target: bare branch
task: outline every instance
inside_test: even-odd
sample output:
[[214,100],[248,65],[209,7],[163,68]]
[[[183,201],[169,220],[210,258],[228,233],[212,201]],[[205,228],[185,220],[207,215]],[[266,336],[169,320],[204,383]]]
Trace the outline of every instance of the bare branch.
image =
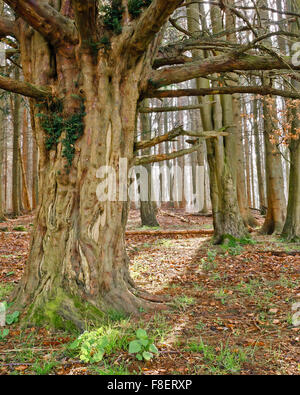
[[173,12],[184,0],[153,0],[150,6],[143,12],[134,28],[133,34],[128,44],[131,51],[137,54],[142,54],[158,32]]
[[161,107],[143,107],[139,109],[139,112],[142,113],[161,113],[165,112],[182,111],[193,110],[202,108],[205,105],[203,104],[200,104],[196,105],[179,106]]
[[54,45],[58,46],[65,42],[76,44],[78,40],[74,23],[57,11],[46,2],[42,0],[37,1],[33,0],[4,0],[15,12],[19,16],[31,25],[36,30],[39,32]]
[[233,52],[226,55],[221,55],[193,62],[180,66],[169,67],[153,71],[149,84],[149,89],[151,89],[169,85],[174,83],[178,83],[196,78],[202,77],[210,74],[224,72],[231,72],[237,70],[259,70],[292,69],[299,70],[300,66],[294,66],[289,57],[282,57],[282,59],[269,56],[262,56],[243,54],[236,54]]
[[201,147],[202,142],[199,142],[199,143],[190,148],[172,152],[173,153],[165,154],[151,155],[147,156],[137,157],[135,159],[135,165],[140,165],[169,160],[189,154],[197,150]]
[[5,17],[0,16],[0,38],[3,38],[7,36],[16,36],[15,27],[15,23],[9,19]]
[[[136,142],[134,146],[134,150],[137,151],[148,148],[152,147],[166,141],[171,141],[178,136],[183,135],[195,137],[203,139],[214,138],[222,136],[226,136],[229,134],[226,132],[224,132],[224,128],[218,131],[185,131],[182,126],[180,126],[163,135],[155,137],[153,139],[137,142]],[[192,140],[195,141],[197,140]]]
[[7,91],[16,93],[29,97],[37,99],[45,98],[46,97],[50,97],[52,94],[50,90],[44,87],[38,87],[26,82],[19,81],[6,77],[0,76],[0,89],[6,90]]
[[170,141],[179,136],[183,134],[184,131],[182,126],[180,126],[176,128],[165,134],[161,136],[158,136],[152,139],[144,141],[136,142],[134,146],[134,150],[136,151],[154,146],[162,142],[166,141]]
[[278,96],[294,99],[300,99],[300,93],[295,91],[285,91],[267,86],[229,86],[225,87],[220,87],[197,89],[189,89],[167,90],[159,90],[153,91],[145,96],[151,98],[170,98],[188,96],[201,96],[223,94],[233,94],[237,93],[246,94],[255,94],[265,96],[269,95]]

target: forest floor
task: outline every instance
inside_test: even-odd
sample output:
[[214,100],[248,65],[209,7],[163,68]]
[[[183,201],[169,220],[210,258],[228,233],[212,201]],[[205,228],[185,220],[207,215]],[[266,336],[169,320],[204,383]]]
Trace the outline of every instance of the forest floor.
[[[161,231],[183,230],[182,234],[147,234],[147,228],[140,228],[139,212],[131,209],[128,230],[141,230],[141,234],[127,234],[128,253],[131,259],[131,273],[138,286],[152,294],[169,296],[168,310],[157,313],[141,312],[139,317],[128,317],[112,312],[103,320],[103,330],[114,329],[117,334],[101,362],[93,363],[83,363],[77,350],[69,346],[79,334],[59,332],[54,333],[43,328],[20,329],[17,322],[5,327],[10,333],[2,339],[0,329],[0,374],[67,374],[71,375],[104,374],[260,374],[283,374],[300,375],[300,328],[293,325],[292,303],[300,302],[300,244],[286,244],[275,236],[262,236],[254,232],[249,242],[230,243],[222,246],[214,246],[211,242],[212,218],[208,216],[193,216],[182,211],[165,209],[157,215]],[[0,301],[5,300],[22,276],[28,252],[33,219],[30,215],[0,224]],[[134,354],[128,353],[128,343],[136,338],[135,331],[139,328],[143,328],[160,352],[149,361],[138,361]],[[188,234],[189,229],[204,229],[204,234]]]

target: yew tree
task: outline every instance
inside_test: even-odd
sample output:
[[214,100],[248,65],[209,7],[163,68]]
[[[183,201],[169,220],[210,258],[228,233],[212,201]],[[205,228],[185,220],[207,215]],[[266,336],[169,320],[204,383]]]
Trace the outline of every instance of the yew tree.
[[[14,308],[23,309],[25,322],[58,326],[74,325],[83,328],[86,319],[97,320],[103,311],[113,309],[135,314],[141,308],[160,308],[162,304],[136,288],[130,277],[124,239],[128,204],[125,198],[114,201],[99,202],[96,192],[99,181],[97,170],[102,166],[110,166],[118,170],[121,157],[128,161],[128,170],[135,162],[134,143],[138,105],[146,98],[172,95],[164,88],[169,85],[212,74],[241,70],[258,70],[285,69],[293,67],[289,59],[266,53],[250,52],[256,44],[241,46],[238,51],[235,47],[222,54],[205,58],[190,59],[186,53],[192,45],[203,45],[209,42],[204,36],[191,37],[166,45],[163,40],[166,23],[174,11],[185,4],[183,0],[113,0],[109,1],[83,0],[4,0],[11,14],[0,18],[0,38],[6,38],[19,51],[24,81],[17,81],[0,74],[0,88],[30,97],[35,137],[39,150],[39,205],[25,274],[14,296]],[[229,93],[240,92],[264,93],[262,87],[244,87],[230,87]],[[215,92],[205,88],[202,92],[193,92],[198,96]],[[214,93],[227,93],[224,86]],[[191,94],[180,91],[177,95]]]

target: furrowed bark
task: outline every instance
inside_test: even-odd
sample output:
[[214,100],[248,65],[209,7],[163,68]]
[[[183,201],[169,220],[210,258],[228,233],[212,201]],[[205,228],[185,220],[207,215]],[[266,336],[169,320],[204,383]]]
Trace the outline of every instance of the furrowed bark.
[[96,33],[96,13],[97,9],[96,5],[97,1],[95,0],[87,0],[83,2],[80,0],[72,0],[72,4],[75,15],[76,24],[80,35],[80,45],[81,49],[86,48],[90,48],[91,43],[96,41],[97,36]]
[[[128,205],[127,191],[120,196],[123,190],[118,191],[117,199],[108,200],[101,192],[101,186],[106,180],[99,169],[109,166],[117,172],[120,167],[120,158],[126,159],[128,166],[124,178],[127,184],[128,169],[135,163],[133,150],[139,92],[139,85],[146,60],[142,57],[128,66],[128,56],[120,56],[120,47],[112,45],[111,51],[100,50],[96,66],[93,52],[82,50],[65,52],[56,52],[56,62],[52,61],[52,52],[46,40],[37,31],[32,35],[27,34],[27,26],[24,22],[20,27],[22,63],[26,79],[45,86],[54,85],[58,98],[62,98],[62,103],[57,107],[58,99],[50,99],[38,107],[33,105],[36,140],[39,147],[39,204],[26,272],[15,294],[14,308],[24,310],[24,323],[52,326],[62,328],[75,326],[84,329],[86,318],[96,322],[102,317],[104,311],[113,309],[130,313],[138,313],[141,307],[148,309],[161,309],[163,305],[145,300],[130,278],[124,239]],[[72,144],[73,154],[70,164],[65,156],[67,128],[49,150],[45,148],[47,133],[43,125],[43,117],[57,116],[71,122],[71,117],[83,111],[82,104],[85,108],[82,117],[83,134]]]
[[50,41],[52,45],[57,46],[68,43],[77,44],[78,39],[73,21],[67,18],[50,6],[46,1],[22,0],[5,0],[5,3],[9,5],[16,13],[19,16],[27,22],[37,31]]
[[0,38],[3,38],[7,36],[14,36],[16,35],[15,26],[15,22],[5,17],[0,16]]

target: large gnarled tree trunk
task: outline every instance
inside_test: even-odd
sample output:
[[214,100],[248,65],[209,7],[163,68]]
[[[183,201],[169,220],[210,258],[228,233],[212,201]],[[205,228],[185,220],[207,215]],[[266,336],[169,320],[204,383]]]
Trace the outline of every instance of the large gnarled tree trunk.
[[[135,288],[128,274],[124,238],[128,204],[117,197],[117,201],[99,201],[96,192],[101,179],[97,179],[97,170],[102,166],[110,166],[119,171],[121,158],[126,158],[129,168],[134,162],[134,141],[137,106],[139,101],[147,97],[162,97],[159,88],[191,79],[235,70],[284,69],[295,68],[290,61],[269,55],[254,55],[234,50],[204,59],[188,60],[183,54],[189,50],[188,39],[174,45],[175,59],[164,50],[156,51],[162,39],[162,27],[172,13],[184,0],[146,0],[128,13],[128,0],[113,0],[104,2],[108,7],[98,13],[97,5],[103,2],[94,0],[51,0],[47,1],[5,0],[17,16],[16,21],[0,16],[0,37],[12,36],[19,42],[22,66],[25,82],[0,76],[0,88],[32,97],[31,108],[35,115],[34,125],[35,137],[39,150],[39,206],[25,275],[16,293],[14,308],[25,308],[28,322],[64,326],[68,323],[81,327],[88,318],[95,319],[103,310],[116,309],[135,313],[141,307],[152,307]],[[208,145],[208,156],[210,161],[215,224],[218,236],[228,232],[239,237],[245,230],[239,211],[231,165],[228,160],[230,153],[229,147],[232,137],[218,138]],[[235,92],[267,92],[269,87],[235,87]],[[176,157],[176,152],[160,156],[169,159]],[[215,113],[215,126],[219,125],[218,114]],[[206,116],[212,118],[211,104]],[[150,163],[152,159],[147,158],[140,163]],[[181,155],[193,152],[187,148]],[[279,90],[280,95],[288,94]]]
[[[78,44],[72,35],[64,45],[61,40],[55,49],[38,32],[31,32],[28,24],[20,19],[18,34],[20,42],[25,79],[38,85],[51,86],[56,97],[55,101],[51,98],[35,106],[35,132],[40,154],[39,175],[39,207],[26,272],[16,295],[15,306],[27,307],[27,321],[34,323],[46,323],[56,326],[65,326],[69,323],[83,328],[85,318],[95,320],[102,310],[115,309],[131,313],[138,312],[140,307],[150,307],[150,303],[139,298],[128,273],[128,266],[124,238],[127,215],[127,195],[116,201],[99,201],[96,193],[98,184],[103,180],[97,178],[97,170],[102,166],[110,166],[118,171],[120,157],[128,160],[128,170],[134,163],[133,151],[137,108],[144,73],[150,70],[151,53],[155,54],[155,45],[150,44],[155,33],[180,1],[175,1],[166,7],[159,2],[149,10],[148,19],[150,26],[132,34],[126,28],[117,38],[112,33],[95,52],[92,42],[97,40],[93,24],[96,24],[94,1],[87,1],[84,5],[79,1],[72,1],[73,10],[66,0],[61,7],[57,22],[64,24],[63,16],[73,18],[73,12],[80,35]],[[55,120],[64,125],[61,136],[50,143],[51,133],[55,132]],[[29,19],[37,17],[36,13],[28,16],[25,4],[22,13]],[[59,38],[61,24],[59,30],[51,33]],[[140,25],[147,22],[142,19]],[[139,40],[134,34],[140,34]],[[46,150],[45,141],[49,144]]]

